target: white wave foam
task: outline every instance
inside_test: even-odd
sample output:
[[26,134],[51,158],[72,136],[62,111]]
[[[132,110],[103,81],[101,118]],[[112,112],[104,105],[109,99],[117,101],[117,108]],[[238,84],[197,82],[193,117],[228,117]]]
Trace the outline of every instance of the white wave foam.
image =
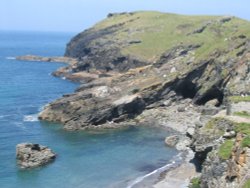
[[45,109],[45,108],[49,106],[49,104],[45,104],[45,105],[39,107],[38,111],[40,112],[36,115],[40,115],[38,114]]
[[175,157],[177,159],[175,160],[170,163],[168,163],[168,164],[153,171],[143,176],[139,177],[132,182],[131,184],[126,187],[127,188],[132,188],[136,185],[140,183],[148,177],[149,177],[157,173],[159,173],[163,172],[163,171],[168,169],[176,164],[177,162],[182,160],[181,153],[179,154]]
[[126,187],[129,188],[134,188],[132,187],[139,183],[141,182],[146,178],[156,173],[161,171],[162,170],[175,164],[175,161],[173,161],[173,162],[164,166],[149,173],[144,176],[140,177],[139,177],[128,186]]
[[7,117],[10,117],[12,115],[0,115],[0,119],[3,119]]
[[39,112],[43,111],[45,108],[45,106],[40,106],[38,109]]
[[23,119],[23,121],[28,122],[33,122],[38,121],[38,114],[34,114],[30,115],[25,115]]
[[6,59],[11,60],[15,60],[17,58],[13,57],[6,57]]

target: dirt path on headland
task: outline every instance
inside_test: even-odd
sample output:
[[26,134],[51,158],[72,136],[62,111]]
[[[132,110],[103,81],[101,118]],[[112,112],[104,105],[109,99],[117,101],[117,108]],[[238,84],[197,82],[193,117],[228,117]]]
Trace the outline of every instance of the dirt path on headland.
[[232,105],[232,109],[230,110],[232,110],[231,115],[226,115],[226,110],[223,110],[219,112],[219,113],[214,116],[215,117],[220,117],[225,118],[237,123],[250,123],[250,117],[245,117],[234,115],[235,112],[246,112],[250,113],[250,103],[248,102],[238,102],[240,103],[236,103]]

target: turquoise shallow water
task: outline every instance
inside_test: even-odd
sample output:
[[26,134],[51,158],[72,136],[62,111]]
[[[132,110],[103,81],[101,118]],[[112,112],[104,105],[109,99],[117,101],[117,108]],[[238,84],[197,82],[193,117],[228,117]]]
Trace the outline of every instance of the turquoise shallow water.
[[[7,188],[52,188],[57,187],[64,188],[82,188],[125,187],[138,177],[142,176],[168,163],[177,152],[173,149],[168,148],[164,146],[164,138],[170,133],[160,128],[132,127],[122,130],[112,130],[100,132],[66,132],[58,125],[44,123],[37,121],[36,116],[43,106],[66,93],[73,92],[77,84],[53,77],[49,74],[64,64],[43,63],[33,62],[22,62],[11,59],[12,56],[31,54],[47,56],[52,56],[63,55],[64,49],[66,44],[72,36],[72,34],[54,33],[8,32],[0,32],[0,187]],[[25,171],[20,169],[16,166],[15,155],[15,145],[22,142],[28,142],[39,143],[51,147],[58,155],[56,161],[44,167]]]

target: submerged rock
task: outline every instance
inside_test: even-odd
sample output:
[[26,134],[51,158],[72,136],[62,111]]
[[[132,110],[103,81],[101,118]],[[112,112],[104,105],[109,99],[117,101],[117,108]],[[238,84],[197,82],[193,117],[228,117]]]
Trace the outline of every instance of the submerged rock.
[[56,158],[56,154],[50,149],[48,147],[37,144],[27,143],[21,143],[16,146],[16,154],[17,162],[20,166],[22,168],[32,168],[44,165],[52,161]]

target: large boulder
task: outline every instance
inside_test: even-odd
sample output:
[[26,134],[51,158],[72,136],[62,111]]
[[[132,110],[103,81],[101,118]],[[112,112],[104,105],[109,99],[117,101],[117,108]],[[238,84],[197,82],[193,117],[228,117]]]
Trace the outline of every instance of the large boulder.
[[179,140],[179,136],[177,135],[171,135],[173,136],[169,136],[165,138],[165,144],[169,147],[175,147]]
[[22,168],[32,168],[44,165],[52,161],[56,158],[56,154],[50,149],[48,147],[37,144],[27,143],[21,143],[16,146],[16,154],[17,162],[20,166]]

